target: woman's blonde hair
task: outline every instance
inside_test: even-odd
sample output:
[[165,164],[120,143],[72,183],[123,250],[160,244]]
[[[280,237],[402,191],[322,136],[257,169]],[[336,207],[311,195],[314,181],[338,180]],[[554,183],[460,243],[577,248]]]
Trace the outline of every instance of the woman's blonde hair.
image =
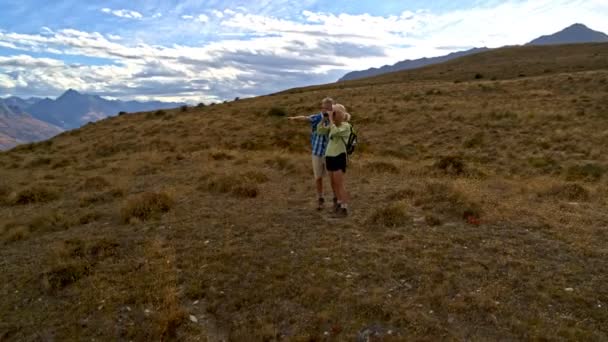
[[343,118],[342,122],[343,121],[350,121],[351,117],[351,115],[347,112],[345,107],[341,104],[335,104],[332,106],[332,110],[336,112],[340,112],[342,114]]

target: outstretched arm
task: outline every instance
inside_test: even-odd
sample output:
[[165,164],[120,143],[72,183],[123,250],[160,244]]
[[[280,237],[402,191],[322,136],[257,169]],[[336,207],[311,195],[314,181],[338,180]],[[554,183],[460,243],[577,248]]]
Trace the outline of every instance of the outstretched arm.
[[288,117],[287,120],[292,121],[308,121],[310,120],[308,116],[304,116],[302,115],[300,116],[296,116]]

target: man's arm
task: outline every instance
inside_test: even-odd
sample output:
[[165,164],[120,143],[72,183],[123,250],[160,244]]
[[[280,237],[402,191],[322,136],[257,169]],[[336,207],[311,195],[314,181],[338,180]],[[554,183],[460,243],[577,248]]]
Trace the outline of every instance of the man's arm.
[[302,116],[298,116],[288,117],[287,120],[292,121],[310,121],[310,118],[307,116],[300,115]]

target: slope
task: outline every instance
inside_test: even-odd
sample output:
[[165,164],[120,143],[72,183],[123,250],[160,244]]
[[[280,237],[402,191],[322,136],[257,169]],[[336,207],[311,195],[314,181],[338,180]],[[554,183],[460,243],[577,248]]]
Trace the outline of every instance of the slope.
[[[4,245],[0,251],[0,336],[10,340],[45,339],[206,340],[365,340],[373,335],[384,340],[538,340],[603,340],[608,338],[608,277],[605,269],[608,241],[606,206],[608,156],[601,151],[608,141],[608,78],[606,45],[498,50],[460,60],[449,74],[445,65],[369,79],[291,90],[278,94],[205,107],[117,116],[62,134],[49,141],[22,146],[0,154],[0,225]],[[273,106],[294,115],[312,113],[327,94],[348,106],[363,141],[346,175],[352,198],[352,215],[344,220],[333,220],[327,211],[314,212],[314,194],[309,170],[308,127],[288,123],[283,117],[268,115]],[[472,71],[485,75],[476,80]]]
[[62,132],[60,128],[41,121],[37,120],[28,114],[23,112],[17,107],[9,106],[5,100],[0,99],[0,150],[9,149],[21,143],[44,140]]

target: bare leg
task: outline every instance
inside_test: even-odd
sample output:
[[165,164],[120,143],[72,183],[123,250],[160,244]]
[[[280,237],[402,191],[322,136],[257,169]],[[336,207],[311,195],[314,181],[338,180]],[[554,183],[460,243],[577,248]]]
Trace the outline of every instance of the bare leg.
[[323,179],[322,177],[315,179],[317,193],[319,196],[323,195]]
[[344,178],[344,173],[340,170],[336,171],[334,176],[336,185],[336,193],[338,194],[338,198],[341,204],[346,204],[349,202],[349,197],[347,191],[346,193]]

